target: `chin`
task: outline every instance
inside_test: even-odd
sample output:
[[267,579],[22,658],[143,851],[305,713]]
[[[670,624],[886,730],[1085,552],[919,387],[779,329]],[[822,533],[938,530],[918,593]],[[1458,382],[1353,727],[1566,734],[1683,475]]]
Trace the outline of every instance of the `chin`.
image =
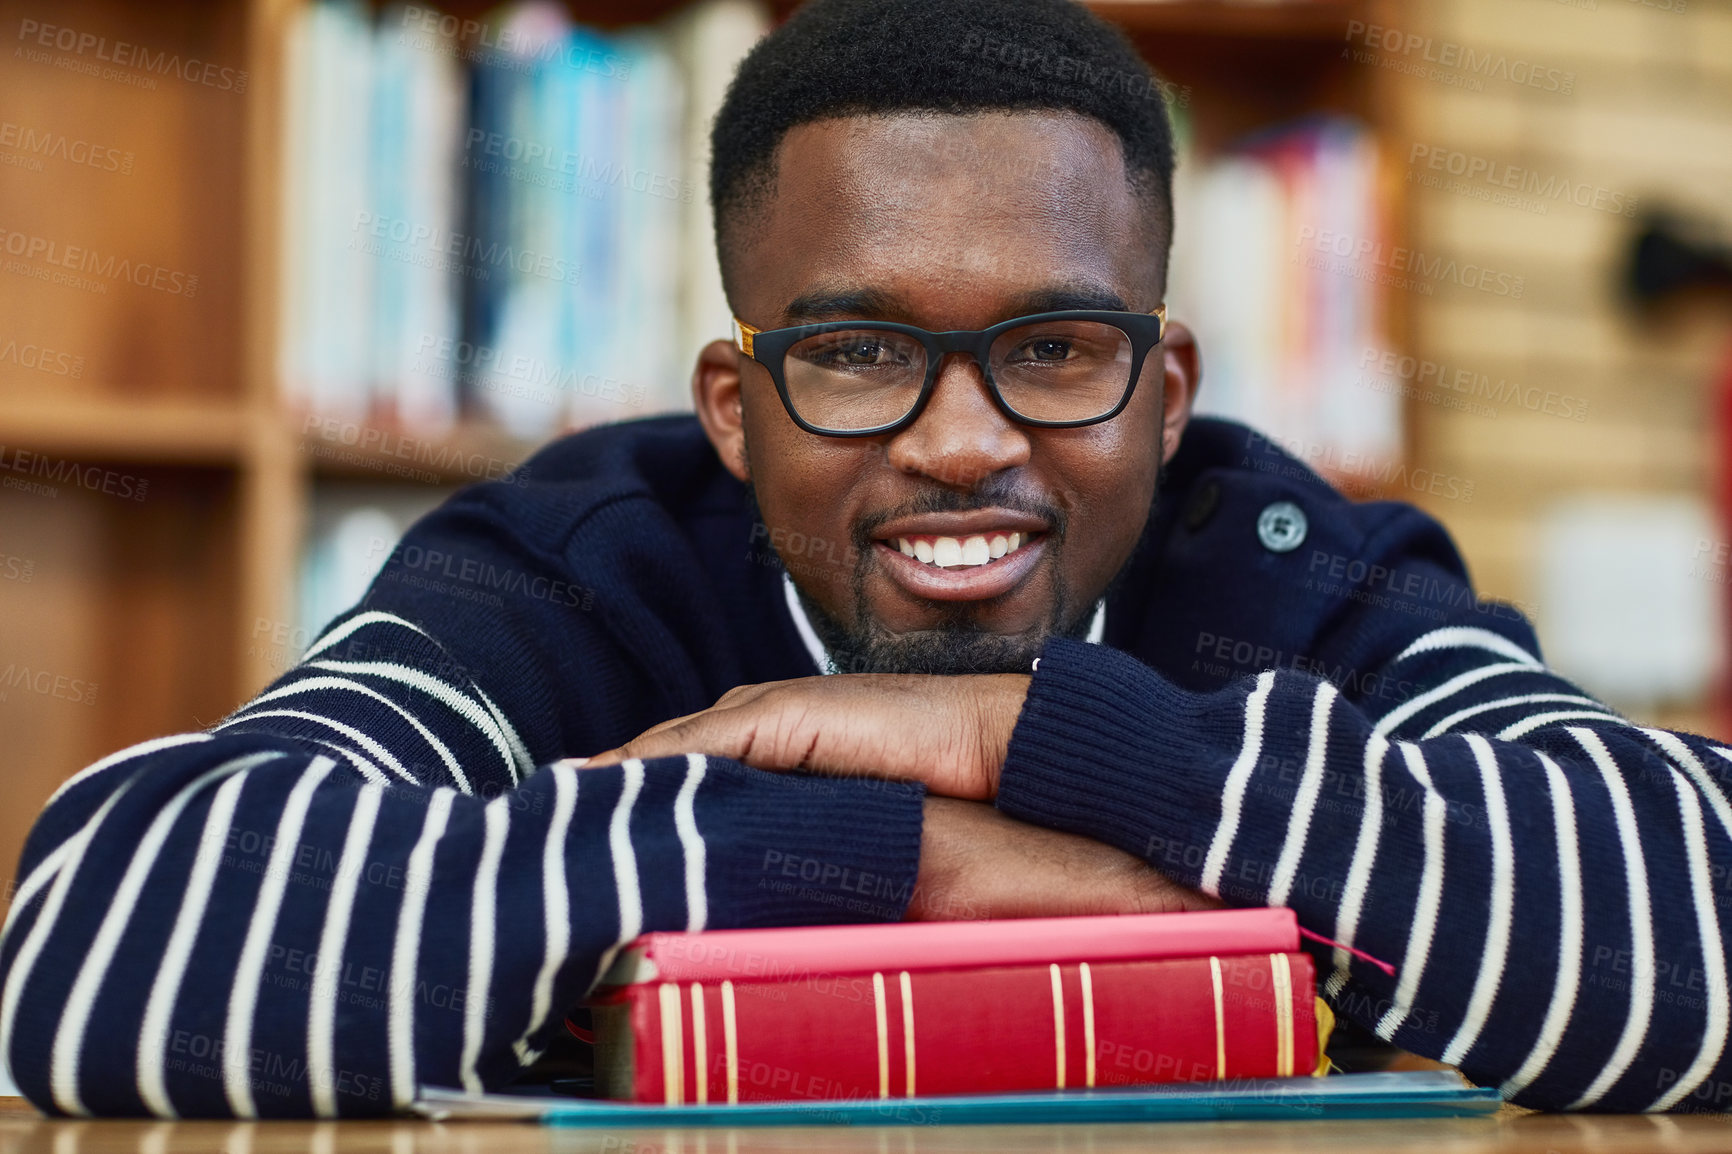
[[1029,672],[1049,634],[1043,629],[1035,635],[1004,635],[971,629],[944,628],[899,634],[876,632],[868,638],[851,637],[841,644],[829,646],[843,672],[874,673],[907,673],[949,675]]

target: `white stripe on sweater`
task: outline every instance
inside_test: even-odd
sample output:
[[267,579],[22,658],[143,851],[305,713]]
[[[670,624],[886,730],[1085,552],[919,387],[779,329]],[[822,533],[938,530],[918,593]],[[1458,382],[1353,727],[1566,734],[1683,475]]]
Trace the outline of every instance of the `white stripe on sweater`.
[[472,688],[491,715],[510,748],[517,767],[512,774],[513,784],[518,784],[535,770],[534,760],[521,738],[504,714],[480,686],[471,683]]
[[1526,650],[1499,634],[1477,627],[1451,626],[1438,629],[1419,637],[1398,655],[1397,662],[1425,653],[1449,649],[1472,648],[1485,650],[1533,668],[1542,668],[1542,663]]
[[200,732],[166,736],[145,741],[104,757],[68,778],[51,794],[43,809],[51,806],[70,790],[90,777],[131,759],[186,744],[211,740],[210,734]]
[[707,763],[703,754],[687,754],[687,773],[676,798],[674,809],[674,822],[683,850],[686,905],[688,914],[687,932],[698,932],[706,929],[707,915],[706,844],[697,827],[695,817],[695,795],[705,776]]
[[151,988],[141,1026],[136,1059],[136,1081],[141,1100],[158,1117],[177,1117],[167,1092],[164,1074],[172,1014],[209,900],[247,774],[243,771],[227,780],[215,794],[202,831],[176,919]]
[[324,725],[359,743],[406,782],[417,785],[421,784],[392,754],[386,747],[360,730],[341,722],[305,711],[280,709],[263,711],[229,719],[215,728],[220,729],[233,725],[269,717],[289,717]]
[[1629,722],[1620,717],[1601,710],[1592,711],[1578,710],[1545,713],[1527,717],[1501,730],[1497,735],[1500,740],[1514,741],[1541,727],[1569,720],[1607,721],[1622,726],[1630,726]]
[[1306,759],[1290,813],[1285,837],[1276,864],[1265,904],[1273,907],[1286,905],[1308,837],[1310,825],[1322,785],[1329,733],[1331,708],[1339,692],[1331,681],[1318,681],[1313,697]]
[[531,1011],[522,1035],[514,1044],[514,1051],[521,1065],[530,1065],[540,1054],[529,1049],[529,1039],[541,1029],[551,1012],[553,980],[559,968],[567,961],[571,937],[569,889],[566,876],[566,841],[575,807],[579,786],[575,770],[567,765],[557,763],[550,767],[554,785],[554,806],[543,847],[542,878],[545,945],[542,964],[533,985]]
[[1578,996],[1584,934],[1581,865],[1573,798],[1567,776],[1550,757],[1540,751],[1537,755],[1546,772],[1553,813],[1560,896],[1560,940],[1557,972],[1552,996],[1534,1044],[1521,1066],[1500,1086],[1500,1094],[1507,1099],[1516,1096],[1544,1072],[1556,1052],[1569,1023]]
[[51,1050],[50,1083],[55,1105],[70,1115],[89,1115],[78,1088],[78,1073],[91,1014],[121,940],[130,923],[147,878],[156,863],[169,832],[187,806],[211,783],[285,754],[273,750],[236,757],[202,773],[174,795],[157,811],[135,848],[117,887],[112,891],[107,908],[62,1007]]
[[435,752],[444,763],[448,771],[464,792],[472,792],[466,776],[448,747],[416,717],[389,698],[368,686],[348,678],[315,676],[296,680],[280,688],[258,696],[241,711],[231,718],[231,722],[245,719],[256,706],[284,697],[326,689],[356,692],[380,702],[406,720],[409,724]]
[[295,740],[302,740],[329,750],[353,764],[366,783],[387,786],[393,784],[393,779],[354,751],[335,743],[315,738],[298,736]]
[[[1424,739],[1430,739],[1444,734],[1459,722],[1484,713],[1500,709],[1549,702],[1561,702],[1599,706],[1599,702],[1582,695],[1556,693],[1538,693],[1504,698],[1480,704],[1457,711],[1436,723],[1422,735]],[[1610,711],[1601,706],[1601,712],[1610,715]]]
[[1534,667],[1520,663],[1505,663],[1481,666],[1467,671],[1416,697],[1388,713],[1377,722],[1373,730],[1374,735],[1387,737],[1411,717],[1479,682],[1494,677],[1512,673],[1533,673]]
[[337,626],[316,641],[302,654],[301,661],[305,662],[368,625],[382,624],[399,626],[431,642],[437,647],[438,643],[428,634],[412,623],[396,615],[374,610],[370,610],[361,613]]
[[[1672,732],[1643,727],[1642,732],[1658,745],[1690,778],[1708,801],[1728,838],[1732,840],[1732,810],[1722,789],[1712,778],[1690,747]],[[1710,748],[1732,760],[1732,753],[1718,747]]]
[[634,758],[622,762],[622,791],[610,820],[608,836],[615,883],[619,925],[616,942],[603,951],[587,991],[607,971],[620,947],[642,933],[643,918],[642,898],[634,849],[629,830],[631,814],[644,782],[644,769],[642,760]]
[[37,865],[19,886],[7,910],[3,926],[0,926],[0,957],[4,954],[5,944],[23,912],[27,909],[39,890],[53,880],[72,848],[73,839],[69,838],[61,843]]
[[1397,743],[1407,769],[1424,794],[1423,821],[1424,856],[1407,945],[1400,964],[1397,988],[1390,1008],[1375,1026],[1375,1033],[1387,1042],[1412,1012],[1414,1000],[1429,959],[1429,951],[1435,934],[1441,902],[1445,863],[1445,827],[1448,806],[1435,787],[1418,746],[1408,742]]
[[433,792],[419,837],[409,857],[404,878],[404,897],[397,923],[392,957],[389,990],[388,1043],[393,1105],[404,1110],[417,1094],[414,1003],[419,975],[419,949],[424,916],[432,882],[437,845],[446,830],[456,795],[453,790],[440,788]]
[[1729,1012],[1725,947],[1717,915],[1702,812],[1696,793],[1683,775],[1673,772],[1672,779],[1678,798],[1699,941],[1702,949],[1707,1011],[1702,1040],[1695,1059],[1672,1087],[1647,1108],[1651,1111],[1669,1110],[1709,1078],[1720,1061],[1727,1040]]
[[307,1077],[313,1110],[320,1117],[336,1117],[336,1064],[334,1040],[338,997],[356,890],[369,856],[382,794],[379,786],[370,785],[359,788],[332,884],[317,953],[318,963],[309,998]]
[[1613,1052],[1591,1084],[1567,1109],[1582,1109],[1597,1103],[1629,1067],[1646,1035],[1654,1001],[1656,973],[1650,896],[1646,868],[1634,811],[1620,770],[1597,732],[1573,726],[1568,731],[1588,754],[1609,791],[1624,862],[1631,924],[1632,952],[1630,1004],[1623,1031]]
[[1514,906],[1514,874],[1513,849],[1507,804],[1495,751],[1483,735],[1469,734],[1465,739],[1473,752],[1480,772],[1491,845],[1490,903],[1481,963],[1463,1020],[1440,1058],[1447,1065],[1459,1065],[1479,1039],[1499,990],[1507,962]]
[[81,829],[68,840],[66,857],[40,912],[12,962],[0,994],[0,1062],[12,1069],[11,1045],[17,1008],[36,961],[55,927],[69,890],[87,849],[105,819],[133,782],[129,779],[121,784],[103,803]]
[[1273,670],[1258,674],[1256,685],[1245,703],[1245,729],[1240,753],[1228,773],[1222,792],[1221,815],[1202,869],[1200,888],[1211,895],[1219,896],[1219,881],[1237,833],[1248,783],[1260,756],[1266,706],[1276,678]]
[[410,667],[384,662],[349,662],[323,660],[310,663],[309,667],[327,671],[376,676],[418,689],[446,705],[474,726],[495,747],[512,779],[516,781],[516,772],[512,753],[507,740],[486,709],[448,684]]
[[230,1107],[238,1117],[256,1117],[256,1107],[251,1090],[250,1065],[254,1013],[271,940],[314,791],[335,766],[335,760],[321,755],[313,759],[290,791],[275,831],[275,840],[260,887],[247,932],[233,974],[225,1027],[222,1069],[225,1093]]
[[1389,749],[1388,741],[1374,735],[1367,741],[1363,765],[1364,801],[1358,834],[1337,914],[1334,937],[1339,944],[1333,952],[1334,970],[1326,984],[1326,993],[1332,997],[1337,996],[1350,976],[1350,955],[1347,948],[1355,943],[1359,917],[1367,894],[1371,872],[1376,859],[1383,822],[1383,789],[1381,781],[1381,767]]
[[[443,653],[445,648],[429,634],[412,623],[395,615],[378,611],[366,611],[347,621],[320,639],[302,655],[302,663],[310,662],[313,657],[367,625],[382,624],[399,626],[427,640]],[[534,769],[534,761],[514,728],[502,712],[479,686],[471,683],[471,687],[490,712],[499,734],[505,741],[516,761],[516,768],[511,771],[514,784],[520,779],[519,772],[525,777]]]
[[484,841],[473,885],[470,924],[470,939],[460,1076],[463,1087],[471,1093],[481,1093],[484,1088],[477,1072],[491,994],[497,924],[497,895],[500,864],[509,830],[509,797],[501,796],[486,805],[484,812]]

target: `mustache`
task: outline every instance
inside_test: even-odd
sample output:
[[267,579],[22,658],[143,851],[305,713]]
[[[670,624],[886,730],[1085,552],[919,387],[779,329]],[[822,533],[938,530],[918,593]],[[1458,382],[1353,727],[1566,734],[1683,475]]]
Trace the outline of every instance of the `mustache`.
[[1069,514],[1066,508],[1045,498],[1018,490],[1008,478],[998,484],[990,482],[968,492],[942,488],[923,489],[902,505],[862,516],[853,527],[854,545],[863,552],[869,550],[881,526],[902,517],[939,513],[958,513],[990,508],[1005,509],[1038,517],[1048,523],[1055,544],[1062,540],[1068,525]]

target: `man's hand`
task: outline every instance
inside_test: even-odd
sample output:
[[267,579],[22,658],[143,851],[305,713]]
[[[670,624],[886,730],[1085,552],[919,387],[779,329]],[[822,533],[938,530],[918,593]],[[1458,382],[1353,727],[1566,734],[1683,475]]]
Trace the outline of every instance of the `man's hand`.
[[624,745],[589,758],[584,767],[611,765],[623,760],[695,753],[726,757],[763,770],[796,770],[838,776],[859,775],[923,782],[933,794],[984,801],[994,798],[1009,742],[1031,678],[1016,674],[951,676],[839,674],[736,687],[708,709],[656,725]]
[[1090,839],[1021,823],[984,804],[930,796],[926,799],[917,882],[906,915],[909,920],[952,920],[1168,912],[1220,908],[1220,901],[1177,884],[1131,855]]

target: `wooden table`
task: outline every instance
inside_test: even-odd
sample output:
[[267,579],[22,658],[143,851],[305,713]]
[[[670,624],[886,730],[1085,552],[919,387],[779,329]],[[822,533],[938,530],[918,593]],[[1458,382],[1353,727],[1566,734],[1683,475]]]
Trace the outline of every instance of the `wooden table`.
[[114,1154],[137,1151],[141,1154],[289,1154],[570,1154],[801,1154],[810,1150],[868,1154],[980,1151],[1008,1154],[1060,1151],[1070,1154],[1277,1151],[1335,1154],[1345,1151],[1411,1151],[1429,1154],[1475,1154],[1479,1152],[1634,1154],[1732,1151],[1732,1117],[1572,1116],[1531,1114],[1511,1108],[1492,1118],[1294,1122],[1236,1122],[1008,1127],[777,1128],[721,1130],[560,1130],[515,1123],[432,1123],[397,1121],[321,1123],[262,1122],[49,1121],[38,1117],[20,1099],[0,1099],[0,1154]]

